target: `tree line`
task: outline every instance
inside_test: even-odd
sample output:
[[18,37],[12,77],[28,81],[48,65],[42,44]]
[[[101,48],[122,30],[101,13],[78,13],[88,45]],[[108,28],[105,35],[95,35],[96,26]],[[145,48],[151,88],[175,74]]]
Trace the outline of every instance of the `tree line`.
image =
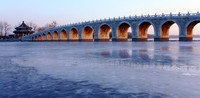
[[[49,29],[54,28],[58,26],[58,23],[55,21],[50,22],[52,23],[47,23],[47,24],[41,27],[40,27],[36,24],[32,22],[27,22],[26,24],[30,27],[32,27],[32,29],[35,33],[38,32]],[[8,23],[6,22],[1,22],[0,20],[0,36],[9,36],[7,35],[11,34],[12,31],[13,33],[12,28],[14,30],[12,26]],[[17,27],[21,25],[21,23],[17,23],[19,24],[16,26],[14,27]]]
[[38,27],[38,25],[32,22],[28,22],[27,25],[30,27],[32,27],[32,30],[36,32],[40,32],[48,29],[54,28],[58,26],[58,23],[55,21],[50,22],[52,23],[48,23],[44,26],[40,27]]
[[12,28],[11,25],[6,22],[0,22],[0,36],[7,36]]

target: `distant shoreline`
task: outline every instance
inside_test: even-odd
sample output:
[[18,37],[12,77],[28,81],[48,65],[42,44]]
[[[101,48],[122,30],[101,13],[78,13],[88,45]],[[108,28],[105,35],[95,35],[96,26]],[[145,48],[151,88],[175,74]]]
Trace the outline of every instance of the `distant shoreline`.
[[12,40],[6,39],[8,40],[0,40],[0,42],[23,42],[20,40]]

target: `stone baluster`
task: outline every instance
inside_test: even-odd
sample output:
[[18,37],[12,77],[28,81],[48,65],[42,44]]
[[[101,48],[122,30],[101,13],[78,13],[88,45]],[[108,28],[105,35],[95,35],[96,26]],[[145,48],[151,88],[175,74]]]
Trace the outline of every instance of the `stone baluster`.
[[179,18],[181,15],[180,11],[178,14]]
[[170,12],[170,17],[172,17],[172,12]]
[[190,16],[190,14],[188,10],[187,16]]
[[165,17],[164,13],[162,13],[162,17]]
[[154,17],[157,17],[157,14],[155,13]]

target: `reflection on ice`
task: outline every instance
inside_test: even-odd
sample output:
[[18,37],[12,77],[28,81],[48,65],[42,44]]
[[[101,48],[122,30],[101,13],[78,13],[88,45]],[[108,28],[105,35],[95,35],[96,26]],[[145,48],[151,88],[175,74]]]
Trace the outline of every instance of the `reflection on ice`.
[[155,52],[147,49],[138,49],[137,52],[138,56],[144,60],[148,61],[153,60],[154,56],[153,52],[154,53]]
[[132,51],[130,50],[119,50],[118,53],[121,58],[130,58],[132,55]]
[[112,51],[102,51],[101,50],[100,55],[107,58],[112,56]]

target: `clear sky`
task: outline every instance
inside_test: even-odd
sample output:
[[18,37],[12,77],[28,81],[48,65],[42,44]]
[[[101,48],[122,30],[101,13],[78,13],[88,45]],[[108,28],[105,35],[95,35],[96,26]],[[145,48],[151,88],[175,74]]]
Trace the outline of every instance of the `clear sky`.
[[61,25],[77,22],[92,20],[114,17],[134,15],[149,14],[153,14],[153,16],[156,12],[158,14],[165,13],[167,14],[171,12],[174,13],[182,12],[180,13],[195,12],[200,11],[200,0],[0,0],[0,21],[5,21],[9,23],[13,26],[15,26],[22,22],[23,20],[26,22],[30,22],[30,21],[40,26],[42,26],[55,20],[56,21]]

